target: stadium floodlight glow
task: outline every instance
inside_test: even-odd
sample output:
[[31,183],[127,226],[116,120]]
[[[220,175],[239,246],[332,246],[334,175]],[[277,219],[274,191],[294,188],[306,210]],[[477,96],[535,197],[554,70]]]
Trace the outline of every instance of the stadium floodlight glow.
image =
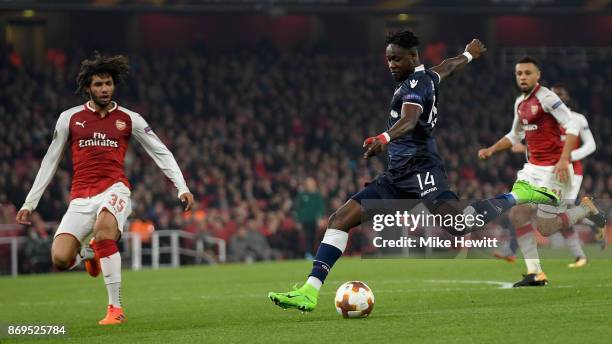
[[410,17],[409,16],[409,15],[405,13],[401,13],[397,15],[397,19],[400,21],[408,21]]

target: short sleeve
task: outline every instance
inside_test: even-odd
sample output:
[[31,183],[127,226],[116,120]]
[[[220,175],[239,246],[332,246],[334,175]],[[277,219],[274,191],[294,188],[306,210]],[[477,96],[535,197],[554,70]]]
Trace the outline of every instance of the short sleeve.
[[428,88],[429,84],[425,82],[421,79],[417,80],[411,79],[404,82],[401,92],[402,92],[402,103],[408,103],[420,106],[423,110],[431,93]]

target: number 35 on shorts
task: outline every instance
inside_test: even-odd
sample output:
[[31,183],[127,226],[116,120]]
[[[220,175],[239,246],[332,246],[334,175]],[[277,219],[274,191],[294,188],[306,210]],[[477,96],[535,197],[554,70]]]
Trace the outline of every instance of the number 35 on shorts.
[[125,209],[126,201],[125,199],[119,196],[115,193],[113,193],[112,195],[111,193],[108,203],[115,211],[116,213],[120,213],[121,212]]

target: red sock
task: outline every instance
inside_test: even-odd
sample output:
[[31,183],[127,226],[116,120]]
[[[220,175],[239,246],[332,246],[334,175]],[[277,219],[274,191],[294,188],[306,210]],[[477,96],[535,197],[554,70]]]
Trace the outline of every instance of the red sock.
[[531,222],[528,223],[520,227],[516,228],[516,233],[517,237],[518,237],[522,236],[532,231],[533,229]]
[[569,222],[569,218],[567,214],[565,212],[563,213],[558,214],[558,216],[561,220],[564,228],[569,228],[570,226]]
[[118,252],[118,249],[116,241],[108,239],[104,240],[98,241],[95,244],[94,249],[99,258],[103,258],[111,256],[113,254]]

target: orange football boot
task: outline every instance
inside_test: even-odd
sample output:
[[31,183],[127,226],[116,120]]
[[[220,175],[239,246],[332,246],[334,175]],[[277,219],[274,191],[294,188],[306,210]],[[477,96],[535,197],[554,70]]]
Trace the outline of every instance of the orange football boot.
[[107,314],[104,319],[100,320],[98,323],[101,325],[113,325],[120,324],[126,321],[126,318],[122,309],[122,308],[115,307],[112,305],[108,305]]
[[90,276],[95,277],[99,275],[101,271],[100,260],[96,252],[95,251],[95,242],[93,237],[89,242],[89,246],[93,249],[94,253],[94,258],[92,259],[88,259],[84,260],[84,263],[86,270]]
[[505,260],[506,261],[509,263],[514,263],[516,260],[517,259],[515,255],[509,254],[511,255],[506,255],[503,253],[499,251],[495,251],[493,254],[496,258]]

